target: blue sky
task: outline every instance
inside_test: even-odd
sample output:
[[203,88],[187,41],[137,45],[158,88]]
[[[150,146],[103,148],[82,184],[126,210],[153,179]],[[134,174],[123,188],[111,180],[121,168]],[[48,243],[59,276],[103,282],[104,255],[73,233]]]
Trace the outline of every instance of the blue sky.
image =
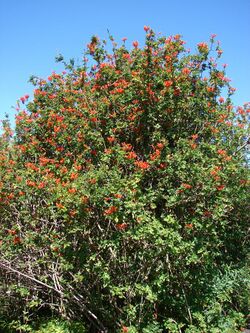
[[208,41],[211,34],[215,33],[220,41],[223,51],[222,62],[228,64],[227,73],[237,91],[233,99],[235,106],[250,101],[250,64],[249,60],[250,48],[250,0],[211,0],[206,2],[198,0],[181,0],[177,1],[161,0],[150,1],[146,0],[107,1],[95,0],[90,1],[80,0],[0,0],[0,120],[7,112],[10,116],[11,122],[14,123],[15,110],[10,107],[15,105],[17,99],[25,94],[32,94],[34,88],[28,82],[30,76],[35,75],[45,78],[54,70],[61,71],[54,59],[60,53],[64,55],[66,59],[70,58],[81,59],[82,53],[91,36],[95,34],[103,38],[107,38],[107,28],[117,41],[124,37],[128,37],[128,45],[135,39],[143,44],[144,34],[143,25],[149,25],[157,32],[161,32],[167,36],[177,34],[181,34],[189,47],[194,48],[198,42]]

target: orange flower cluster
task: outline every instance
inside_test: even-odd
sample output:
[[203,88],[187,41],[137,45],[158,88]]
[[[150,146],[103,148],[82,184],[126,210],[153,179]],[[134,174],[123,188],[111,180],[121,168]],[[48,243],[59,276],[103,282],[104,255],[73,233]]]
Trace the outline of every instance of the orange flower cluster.
[[106,215],[110,215],[116,212],[117,212],[118,208],[115,206],[111,206],[111,207],[105,210],[104,211],[105,216]]
[[168,80],[164,82],[164,86],[167,88],[171,87],[173,83],[171,80]]
[[191,189],[192,187],[192,185],[185,183],[183,183],[180,185],[186,189]]
[[134,152],[132,151],[128,153],[127,152],[126,157],[128,159],[136,159],[137,158],[137,154]]
[[121,224],[116,224],[117,231],[118,230],[125,230],[127,227],[128,226],[127,223],[119,223]]
[[141,169],[144,169],[145,170],[149,168],[150,166],[150,164],[148,162],[144,161],[135,161],[134,164]]

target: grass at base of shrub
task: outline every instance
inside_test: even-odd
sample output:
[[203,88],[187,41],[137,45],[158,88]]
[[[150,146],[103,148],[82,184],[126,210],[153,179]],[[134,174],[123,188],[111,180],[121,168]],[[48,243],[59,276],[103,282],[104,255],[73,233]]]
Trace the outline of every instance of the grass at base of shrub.
[[0,322],[0,333],[22,333],[26,332],[33,333],[87,333],[87,331],[83,324],[77,322],[73,322],[56,318],[52,318],[48,319],[44,319],[39,322],[28,324],[22,324],[17,321],[13,321],[9,323],[4,322]]

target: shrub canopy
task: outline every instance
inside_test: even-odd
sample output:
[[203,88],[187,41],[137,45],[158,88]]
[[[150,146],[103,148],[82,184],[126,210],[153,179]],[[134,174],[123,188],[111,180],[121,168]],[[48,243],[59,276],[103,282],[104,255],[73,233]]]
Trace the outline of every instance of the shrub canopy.
[[[195,53],[190,53],[179,35],[167,38],[156,34],[147,26],[145,44],[141,49],[135,40],[131,49],[127,48],[125,39],[119,47],[111,35],[112,50],[96,36],[92,37],[82,64],[75,66],[73,59],[67,64],[61,55],[57,59],[65,64],[65,71],[60,74],[52,73],[47,80],[34,77],[30,80],[35,85],[34,98],[30,103],[27,95],[20,99],[14,137],[5,121],[5,132],[1,135],[0,170],[0,215],[1,221],[0,234],[2,295],[8,290],[8,298],[0,296],[1,314],[10,318],[22,313],[24,323],[40,309],[48,309],[68,318],[83,318],[90,330],[116,332],[161,332],[163,328],[173,332],[211,332],[221,332],[228,325],[227,318],[234,318],[232,327],[247,310],[247,290],[249,283],[244,272],[249,249],[248,226],[249,193],[247,189],[249,172],[246,153],[249,104],[237,108],[232,105],[231,96],[234,92],[225,73],[225,66],[219,66],[222,51],[212,35],[209,43],[199,43]],[[239,291],[239,282],[244,288]]]

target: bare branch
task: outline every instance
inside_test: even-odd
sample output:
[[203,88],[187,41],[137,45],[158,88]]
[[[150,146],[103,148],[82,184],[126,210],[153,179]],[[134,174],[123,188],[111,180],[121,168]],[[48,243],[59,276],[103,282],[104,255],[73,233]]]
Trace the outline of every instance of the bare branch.
[[[2,262],[0,262],[0,267],[8,271],[10,271],[16,274],[34,282],[38,284],[56,292],[61,295],[63,295],[63,293],[59,290],[58,290],[52,286],[49,285],[37,279],[15,269],[9,266],[9,263],[6,264]],[[4,261],[6,262],[5,259]]]
[[[25,278],[34,282],[44,287],[54,291],[60,295],[62,297],[65,295],[62,291],[55,288],[41,281],[18,270],[11,267],[9,262],[3,259],[0,262],[0,267],[7,271],[13,272],[14,273]],[[99,329],[101,329],[101,333],[105,333],[108,331],[105,327],[94,313],[90,311],[84,303],[83,297],[81,295],[77,295],[77,296],[73,294],[71,296],[83,310],[85,315],[90,321],[95,326]],[[74,289],[70,286],[69,286],[72,291]]]
[[250,135],[246,140],[246,142],[236,150],[233,154],[234,157],[238,152],[244,148],[249,144],[250,144]]

